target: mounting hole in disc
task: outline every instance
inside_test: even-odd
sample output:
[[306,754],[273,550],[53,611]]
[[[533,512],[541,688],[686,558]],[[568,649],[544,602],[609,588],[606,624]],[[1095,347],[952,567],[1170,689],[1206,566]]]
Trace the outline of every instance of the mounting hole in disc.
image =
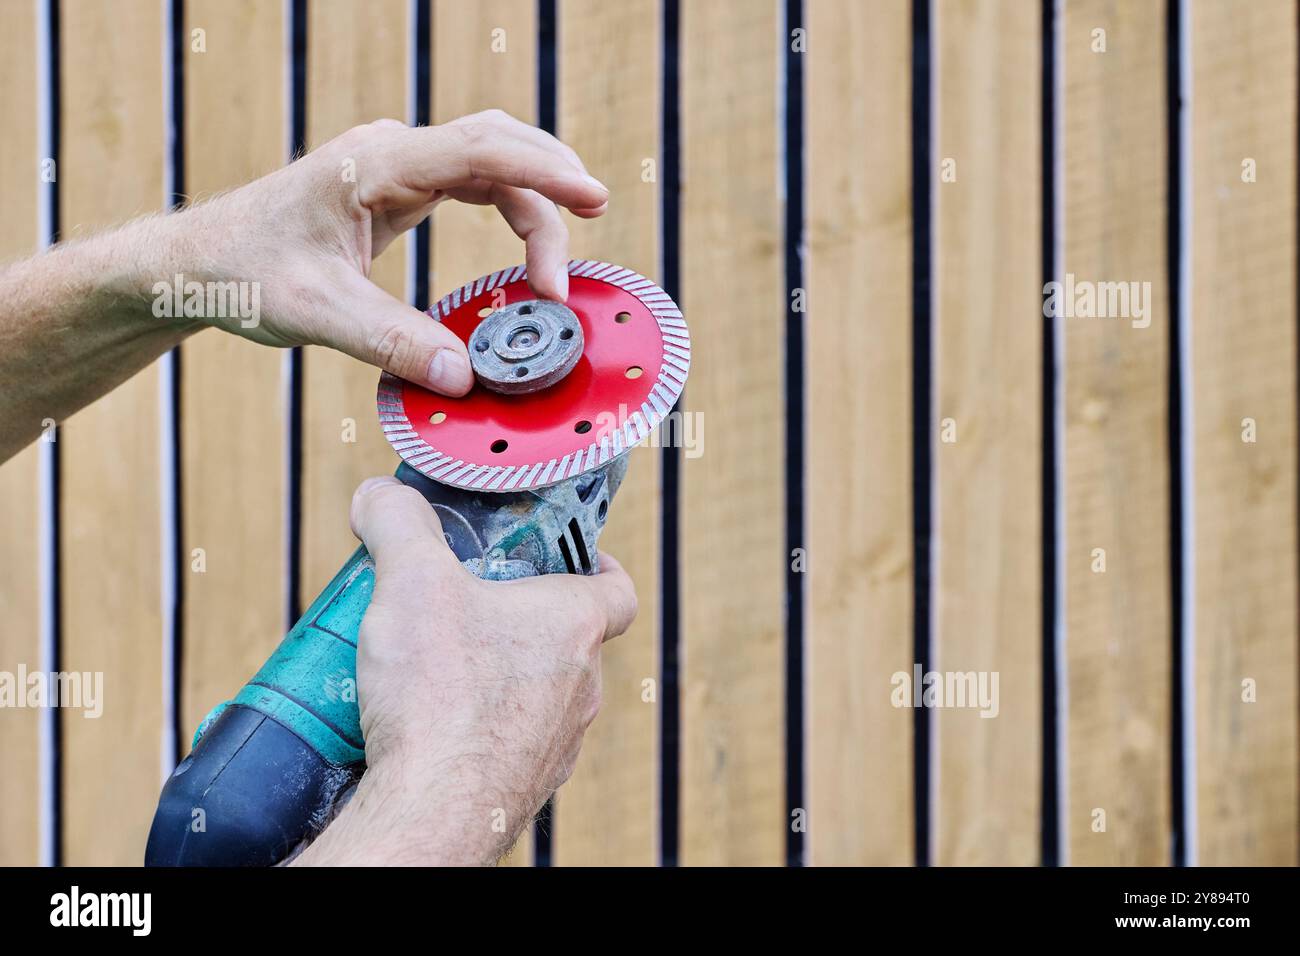
[[446,420],[447,414],[443,411],[435,411],[429,418],[430,423],[436,425],[440,424]]
[[591,422],[587,420],[581,420],[575,426],[575,432],[582,434],[589,432],[592,426]]
[[629,379],[638,379],[643,373],[643,369],[639,366],[631,366],[625,370],[625,376]]
[[615,321],[620,324],[624,324],[630,321],[631,317],[630,312],[622,311],[615,315]]
[[498,439],[491,444],[490,448],[492,452],[498,454],[504,452],[508,447],[508,442],[503,439]]

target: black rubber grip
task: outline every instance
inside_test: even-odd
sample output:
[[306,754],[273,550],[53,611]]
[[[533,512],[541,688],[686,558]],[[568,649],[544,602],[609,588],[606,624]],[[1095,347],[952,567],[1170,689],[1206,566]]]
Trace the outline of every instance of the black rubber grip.
[[317,818],[333,806],[339,793],[357,779],[362,768],[339,768],[328,763],[295,734],[269,716],[234,703],[219,716],[165,784],[149,836],[145,858],[146,866],[271,866],[283,860],[305,837],[320,831],[329,820]]

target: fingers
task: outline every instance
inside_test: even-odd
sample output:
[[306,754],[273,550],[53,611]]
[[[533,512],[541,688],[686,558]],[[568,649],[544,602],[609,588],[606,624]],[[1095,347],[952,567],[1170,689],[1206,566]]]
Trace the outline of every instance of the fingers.
[[443,133],[441,139],[451,175],[459,174],[458,181],[484,180],[535,191],[560,205],[573,209],[592,209],[607,203],[609,194],[606,187],[562,155],[531,142],[516,131],[489,126],[464,126],[453,134]]
[[516,235],[525,241],[529,285],[538,295],[562,302],[568,298],[568,231],[554,203],[536,193],[514,187],[497,184],[492,187],[493,201]]
[[427,201],[436,191],[455,188],[480,180],[536,191],[556,203],[575,210],[596,210],[608,201],[608,190],[561,152],[539,145],[519,130],[524,124],[510,125],[471,118],[459,123],[411,130],[392,130],[384,148],[385,175],[363,184],[363,201],[368,207],[404,205]]
[[598,207],[590,209],[571,209],[570,211],[575,217],[586,219],[594,219],[604,215],[608,210],[608,201]]
[[450,559],[450,563],[457,563],[447,544],[436,512],[418,492],[392,477],[367,478],[357,489],[351,502],[350,521],[353,532],[365,545],[381,571],[385,565],[408,563],[410,567],[427,567],[429,563]]
[[484,123],[523,138],[537,146],[562,157],[582,173],[586,175],[588,171],[577,152],[548,132],[535,126],[523,122],[511,115],[499,109],[491,109],[455,119],[449,125],[464,125],[478,123]]
[[638,603],[633,582],[619,562],[607,553],[601,552],[599,556],[600,572],[584,579],[588,583],[600,609],[604,612],[606,627],[604,641],[625,633],[637,615]]
[[321,343],[340,350],[360,360],[382,368],[399,377],[447,395],[462,396],[473,386],[474,378],[467,351],[463,342],[447,328],[392,296],[358,274],[349,273],[343,277],[344,293],[332,309],[322,315]]

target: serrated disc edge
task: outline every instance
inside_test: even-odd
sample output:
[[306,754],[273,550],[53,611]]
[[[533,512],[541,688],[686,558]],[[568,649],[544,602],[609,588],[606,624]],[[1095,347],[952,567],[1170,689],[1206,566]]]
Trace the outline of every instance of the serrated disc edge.
[[[645,438],[667,416],[682,391],[689,371],[691,346],[688,328],[678,306],[656,283],[630,269],[597,260],[570,260],[567,273],[620,287],[640,300],[657,320],[663,346],[660,375],[640,409],[633,411],[620,429],[586,448],[547,462],[510,466],[468,463],[445,454],[419,437],[407,416],[401,398],[402,380],[386,371],[381,374],[376,401],[382,428],[395,450],[410,467],[441,483],[472,490],[517,491],[546,487],[605,464]],[[464,301],[527,277],[525,264],[488,274],[450,292],[428,311],[430,316],[440,322]]]

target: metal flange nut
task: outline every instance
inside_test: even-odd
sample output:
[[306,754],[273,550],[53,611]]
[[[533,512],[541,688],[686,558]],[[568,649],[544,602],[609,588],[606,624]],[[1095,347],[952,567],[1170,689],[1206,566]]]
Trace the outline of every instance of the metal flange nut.
[[499,393],[512,395],[533,393],[549,387],[564,378],[576,365],[583,352],[584,342],[582,327],[575,313],[562,303],[546,300],[534,299],[511,303],[490,313],[476,328],[469,341],[469,351],[476,378],[486,388]]

